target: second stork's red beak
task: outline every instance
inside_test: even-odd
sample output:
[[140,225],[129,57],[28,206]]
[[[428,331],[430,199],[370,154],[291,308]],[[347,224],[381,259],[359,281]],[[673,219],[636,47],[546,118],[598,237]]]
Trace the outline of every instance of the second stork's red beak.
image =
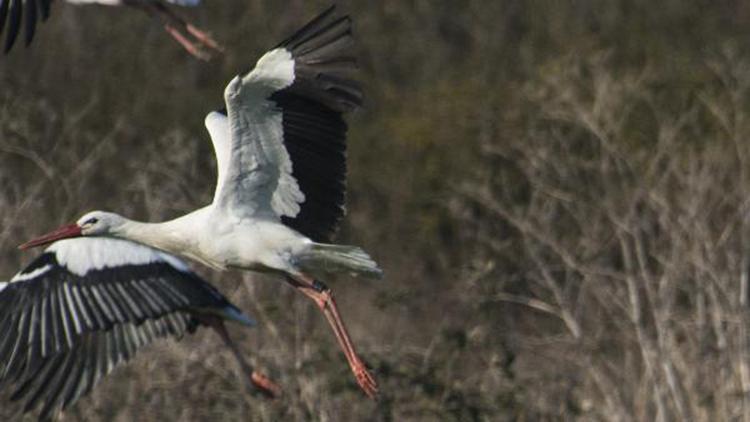
[[19,246],[19,249],[24,250],[35,247],[46,245],[55,241],[67,238],[77,237],[82,236],[81,227],[76,224],[63,226],[49,233],[29,241]]

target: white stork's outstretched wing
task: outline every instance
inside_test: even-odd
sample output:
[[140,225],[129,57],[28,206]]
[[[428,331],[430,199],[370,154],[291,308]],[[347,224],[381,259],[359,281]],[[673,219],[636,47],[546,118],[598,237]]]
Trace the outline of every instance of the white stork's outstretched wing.
[[44,21],[49,17],[49,13],[52,0],[0,0],[0,36],[7,26],[7,31],[5,37],[4,52],[7,53],[11,50],[17,38],[23,22],[23,24],[25,30],[24,41],[27,47],[33,39],[38,19]]
[[346,16],[336,18],[333,6],[261,58],[252,71],[234,78],[224,90],[228,117],[219,112],[209,113],[206,122],[216,150],[219,172],[214,204],[239,217],[266,217],[281,218],[284,223],[317,241],[326,240],[334,231],[344,212],[346,165],[346,126],[341,114],[360,106],[362,98],[360,86],[352,77],[358,66],[350,53],[353,42],[350,19]]
[[45,419],[58,409],[63,409],[75,402],[117,366],[131,359],[140,348],[159,338],[182,336],[193,331],[202,324],[199,315],[208,313],[247,324],[253,323],[215,289],[192,272],[178,259],[165,253],[125,240],[93,237],[58,241],[9,282],[0,285],[0,391],[12,386],[11,400],[23,402],[23,412],[30,411],[41,405],[41,418]]

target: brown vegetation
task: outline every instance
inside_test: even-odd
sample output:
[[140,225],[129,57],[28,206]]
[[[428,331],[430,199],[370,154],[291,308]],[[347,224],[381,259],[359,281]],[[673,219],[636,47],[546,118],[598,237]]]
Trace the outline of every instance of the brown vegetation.
[[[750,420],[750,258],[750,143],[750,9],[741,1],[594,1],[564,2],[500,1],[438,2],[353,0],[341,3],[355,18],[367,88],[367,106],[351,118],[349,215],[339,239],[365,246],[387,271],[382,283],[342,278],[330,281],[356,342],[381,382],[381,401],[371,403],[358,390],[322,318],[308,302],[275,279],[200,271],[261,324],[253,331],[233,330],[245,351],[286,389],[282,400],[269,401],[245,395],[229,354],[208,331],[148,349],[66,413],[63,420],[506,420],[571,419],[594,420]],[[140,14],[56,4],[53,18],[39,30],[34,47],[0,59],[0,237],[6,253],[0,255],[1,272],[8,278],[31,257],[15,250],[15,245],[95,207],[146,220],[166,220],[210,201],[215,163],[202,123],[204,114],[220,104],[224,82],[326,4],[316,1],[210,1],[203,9],[188,12],[228,47],[225,60],[207,64],[194,61]]]

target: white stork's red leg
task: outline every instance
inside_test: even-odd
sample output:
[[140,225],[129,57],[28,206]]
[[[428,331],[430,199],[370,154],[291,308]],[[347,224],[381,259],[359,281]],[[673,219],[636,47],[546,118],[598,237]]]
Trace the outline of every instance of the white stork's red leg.
[[324,314],[332,328],[342,350],[359,385],[368,397],[373,398],[377,395],[378,391],[377,383],[357,354],[343,321],[338,311],[337,306],[330,289],[321,282],[303,276],[299,276],[294,278],[287,278],[287,281],[297,289],[315,302]]
[[282,393],[282,389],[270,379],[263,374],[255,370],[245,359],[238,347],[231,339],[223,321],[218,318],[210,316],[200,316],[201,320],[214,329],[234,355],[244,373],[250,374],[249,379],[250,382],[248,386],[252,393],[259,392],[269,397],[274,398],[279,397]]

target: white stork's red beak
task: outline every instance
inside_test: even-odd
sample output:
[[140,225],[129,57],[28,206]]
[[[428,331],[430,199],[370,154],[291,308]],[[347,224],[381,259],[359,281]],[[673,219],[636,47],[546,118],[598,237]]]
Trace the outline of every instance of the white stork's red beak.
[[19,249],[24,250],[35,247],[46,245],[55,241],[67,238],[78,237],[82,235],[82,228],[77,224],[69,224],[61,227],[51,232],[27,242],[19,246]]

